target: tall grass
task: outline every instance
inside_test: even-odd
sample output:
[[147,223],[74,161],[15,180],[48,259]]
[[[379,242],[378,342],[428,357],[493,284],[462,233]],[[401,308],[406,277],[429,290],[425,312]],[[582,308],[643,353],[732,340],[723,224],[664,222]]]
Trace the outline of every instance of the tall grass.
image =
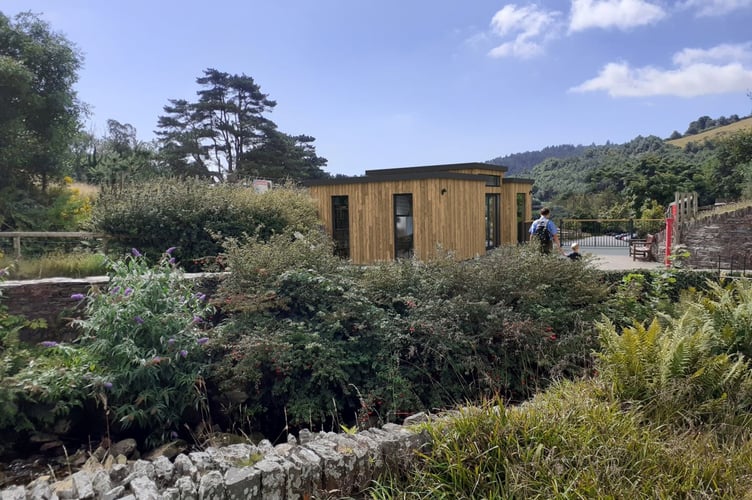
[[414,468],[403,477],[388,477],[367,492],[373,499],[492,499],[521,498],[529,499],[626,498],[672,499],[677,498],[741,498],[752,489],[752,440],[748,429],[740,429],[735,443],[719,442],[712,431],[672,432],[671,428],[652,424],[642,415],[639,406],[627,407],[606,397],[606,392],[597,380],[559,383],[522,406],[505,408],[497,400],[479,407],[463,409],[457,417],[423,427],[433,438],[433,449],[416,461]]
[[0,268],[8,268],[9,273],[7,278],[13,280],[38,279],[52,277],[61,277],[80,278],[90,276],[106,275],[105,255],[101,254],[86,253],[66,254],[50,254],[34,258],[14,260],[8,256],[0,258]]

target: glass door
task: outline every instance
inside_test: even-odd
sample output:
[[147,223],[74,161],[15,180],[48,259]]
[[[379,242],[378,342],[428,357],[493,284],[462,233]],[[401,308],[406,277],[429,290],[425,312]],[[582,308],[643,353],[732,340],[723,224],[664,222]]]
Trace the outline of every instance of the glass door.
[[413,203],[412,194],[395,194],[393,198],[394,216],[395,259],[408,258],[412,258],[414,252],[413,213]]

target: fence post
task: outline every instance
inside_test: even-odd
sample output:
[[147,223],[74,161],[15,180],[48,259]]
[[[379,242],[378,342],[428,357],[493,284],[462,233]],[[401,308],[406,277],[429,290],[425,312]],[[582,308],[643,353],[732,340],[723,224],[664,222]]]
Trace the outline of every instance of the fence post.
[[19,236],[14,236],[13,239],[13,245],[14,249],[15,257],[18,261],[21,257],[21,237]]

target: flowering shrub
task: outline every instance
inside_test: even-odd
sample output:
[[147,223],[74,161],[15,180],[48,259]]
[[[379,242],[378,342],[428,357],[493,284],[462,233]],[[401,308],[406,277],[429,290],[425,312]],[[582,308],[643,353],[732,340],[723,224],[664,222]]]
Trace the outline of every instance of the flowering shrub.
[[203,396],[198,387],[203,387],[204,345],[209,340],[204,331],[205,320],[212,311],[203,294],[194,292],[192,286],[174,265],[171,248],[164,253],[159,263],[151,268],[138,250],[132,249],[132,255],[123,260],[110,262],[110,288],[84,297],[74,293],[71,300],[86,300],[85,319],[76,322],[84,331],[79,343],[101,359],[97,379],[90,385],[105,406],[113,411],[116,425],[124,429],[132,426],[148,433],[151,444],[165,440],[182,425],[190,410],[198,408]]
[[[29,321],[20,316],[10,314],[5,306],[0,303],[0,436],[0,456],[14,449],[16,442],[34,431],[48,432],[52,429],[67,427],[70,423],[68,419],[72,410],[83,406],[87,396],[87,391],[82,382],[90,373],[90,367],[95,364],[91,356],[76,347],[52,341],[44,341],[37,345],[20,342],[19,335],[20,329],[42,329],[47,326],[43,320]],[[7,269],[0,267],[0,282],[4,281],[8,273]]]

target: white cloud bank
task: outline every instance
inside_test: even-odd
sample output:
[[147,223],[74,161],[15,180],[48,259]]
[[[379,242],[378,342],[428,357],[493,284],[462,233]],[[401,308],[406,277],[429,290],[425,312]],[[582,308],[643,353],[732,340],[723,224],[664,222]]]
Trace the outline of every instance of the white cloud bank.
[[598,76],[570,89],[573,92],[583,92],[604,91],[613,97],[675,96],[684,97],[747,91],[752,85],[752,43],[736,45],[720,45],[707,50],[699,49],[686,49],[674,55],[673,62],[677,67],[673,69],[664,69],[652,67],[632,68],[626,63],[609,63],[603,68]]
[[530,5],[519,7],[513,3],[504,7],[493,16],[491,23],[492,32],[497,35],[503,37],[513,36],[513,40],[502,44],[489,51],[489,56],[497,58],[513,56],[513,57],[528,58],[535,56],[541,53],[543,49],[542,43],[550,32],[551,28],[555,26],[560,13],[555,11],[543,11],[535,5]]
[[727,14],[735,10],[752,7],[752,0],[686,0],[680,4],[680,7],[687,8],[698,9],[697,15],[701,17],[706,16],[718,16]]
[[572,0],[569,32],[576,32],[594,28],[608,29],[613,28],[624,30],[645,25],[654,24],[667,16],[666,12],[659,6],[644,0]]
[[[526,5],[508,4],[496,12],[491,21],[491,33],[484,33],[470,39],[470,43],[488,39],[487,35],[498,37],[507,40],[489,51],[488,56],[496,58],[513,57],[528,59],[542,54],[546,43],[562,35],[566,27],[562,12],[544,10],[536,4],[530,3]],[[670,13],[662,7],[667,2],[656,0],[571,0],[568,21],[568,35],[592,29],[619,29],[623,31],[658,23],[668,17]],[[725,15],[737,10],[752,7],[752,0],[676,0],[675,8],[696,10],[697,17]],[[604,70],[629,74],[631,79],[645,80],[648,72],[666,76],[672,72],[647,68],[633,70],[623,64],[609,64]],[[688,74],[692,70],[684,68],[675,72],[680,80],[682,74]]]

